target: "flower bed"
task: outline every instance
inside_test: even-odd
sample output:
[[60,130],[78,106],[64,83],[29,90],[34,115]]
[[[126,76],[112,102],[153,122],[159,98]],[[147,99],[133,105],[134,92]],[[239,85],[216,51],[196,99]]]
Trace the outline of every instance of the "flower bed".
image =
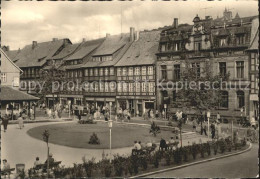
[[[173,150],[163,151],[156,151],[150,154],[140,155],[123,156],[115,155],[113,161],[112,159],[111,164],[107,158],[104,158],[100,162],[95,162],[95,159],[87,160],[83,158],[83,164],[76,164],[72,167],[68,168],[63,167],[54,169],[52,176],[56,178],[68,178],[91,177],[128,177],[137,175],[157,170],[180,165],[185,163],[189,163],[197,161],[208,158],[219,156],[230,153],[235,150],[241,150],[247,148],[245,139],[239,141],[235,144],[231,142],[230,138],[226,138],[215,142],[211,142],[199,144],[192,143],[194,144]],[[28,177],[34,177],[33,175]]]

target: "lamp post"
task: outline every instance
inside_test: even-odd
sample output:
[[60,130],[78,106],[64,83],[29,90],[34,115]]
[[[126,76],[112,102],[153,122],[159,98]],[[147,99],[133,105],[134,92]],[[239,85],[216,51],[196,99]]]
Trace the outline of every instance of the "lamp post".
[[109,158],[111,164],[111,157],[112,159],[111,150],[111,141],[112,143],[111,137],[112,127],[113,121],[111,119],[108,121],[108,125],[110,132],[110,160]]
[[210,115],[210,111],[207,112],[208,124],[208,140],[209,138],[209,121]]
[[69,112],[69,119],[70,117],[70,110],[71,102],[72,101],[68,100],[68,106],[69,110],[68,108]]
[[166,111],[167,107],[167,104],[164,104],[165,114],[165,127],[166,125],[166,113],[167,109]]

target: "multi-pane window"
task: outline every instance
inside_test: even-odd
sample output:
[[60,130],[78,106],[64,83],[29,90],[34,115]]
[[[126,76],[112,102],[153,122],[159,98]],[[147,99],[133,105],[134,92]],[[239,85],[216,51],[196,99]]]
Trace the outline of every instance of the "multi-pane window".
[[116,83],[115,82],[111,82],[110,81],[109,86],[111,92],[115,92],[116,87]]
[[149,90],[148,88],[149,92],[154,92],[154,83],[153,82],[149,82],[149,87],[148,85]]
[[224,108],[228,108],[228,100],[229,102],[228,98],[229,96],[227,91],[222,91],[221,94],[220,107]]
[[237,77],[238,78],[244,78],[244,61],[237,61],[236,63]]
[[77,71],[75,69],[74,73],[74,77],[78,77]]
[[112,67],[110,67],[110,75],[114,75],[114,68]]
[[126,76],[127,74],[127,68],[124,67],[123,69],[122,76]]
[[200,76],[200,63],[192,63],[192,67],[195,72],[197,78],[198,77]]
[[88,76],[88,69],[85,69],[85,76]]
[[132,76],[133,74],[133,67],[130,67],[128,73],[129,76]]
[[109,72],[108,68],[105,68],[105,76],[109,75],[108,74],[108,70]]
[[117,75],[120,76],[121,76],[121,68],[117,68]]
[[89,76],[93,76],[93,69],[90,69],[89,72]]
[[136,92],[140,92],[140,83],[138,81],[136,84],[135,82]]
[[98,92],[98,83],[95,83],[94,86],[94,91],[97,92]]
[[104,84],[102,83],[100,83],[99,88],[100,88],[100,92],[104,92]]
[[245,43],[245,36],[243,35],[239,35],[236,37],[236,41],[237,45],[240,45]]
[[144,81],[142,84],[142,92],[146,92],[146,83]]
[[129,83],[129,92],[133,92],[133,86],[134,84],[133,83]]
[[226,76],[226,62],[219,62],[219,70],[220,74],[222,77]]
[[238,108],[241,108],[245,106],[245,99],[244,92],[242,91],[237,91],[237,100]]
[[89,92],[90,84],[88,83],[84,83],[84,90],[87,92]]
[[161,71],[162,79],[166,79],[165,80],[167,79],[167,66],[165,65],[161,65]]
[[103,76],[103,68],[100,68],[99,70],[100,74],[98,75]]
[[149,66],[148,69],[148,75],[153,75],[153,66]]
[[194,43],[195,47],[195,50],[196,52],[201,50],[201,43],[200,42],[196,42]]
[[180,64],[176,64],[175,66],[174,64],[174,79],[176,80],[180,80]]
[[1,78],[2,82],[6,82],[7,80],[6,73],[1,73]]
[[108,82],[105,82],[105,92],[108,92],[109,90],[109,86]]
[[127,83],[123,83],[123,92],[127,92]]
[[135,75],[140,75],[140,67],[135,67]]
[[144,65],[142,68],[142,75],[146,75],[146,67]]
[[82,77],[82,71],[80,70],[77,72],[79,73],[79,77]]
[[98,69],[96,67],[94,71],[96,77],[97,75],[98,77]]
[[118,92],[122,92],[122,83],[119,82],[117,86],[119,87],[117,87],[118,91]]

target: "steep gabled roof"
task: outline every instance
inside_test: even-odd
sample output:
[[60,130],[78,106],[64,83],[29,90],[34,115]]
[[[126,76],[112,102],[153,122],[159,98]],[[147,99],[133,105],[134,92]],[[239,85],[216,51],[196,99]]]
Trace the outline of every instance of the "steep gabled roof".
[[82,44],[80,43],[76,43],[78,44],[69,44],[62,49],[61,52],[51,58],[52,59],[56,60],[57,59],[62,59],[72,54],[74,53],[72,52],[75,52],[77,48]]
[[115,66],[126,66],[143,65],[147,65],[154,64],[156,60],[156,55],[155,55],[158,51],[159,41],[160,35],[160,31],[149,31],[147,32],[140,32],[139,39],[136,41],[134,41],[126,52],[118,62]]
[[64,43],[64,39],[59,40],[51,41],[46,42],[38,43],[33,49],[31,43],[30,45],[26,45],[23,49],[20,50],[20,52],[14,59],[14,61],[18,61],[15,63],[20,67],[24,67],[41,66],[46,63],[46,60],[49,59],[54,56],[57,51],[62,47]]
[[[130,41],[129,34],[123,34],[121,35],[117,35],[109,36],[99,48],[94,52],[92,56],[112,55],[112,60],[100,62],[92,61],[92,59],[91,59],[82,67],[99,67],[112,66],[116,64],[127,50],[129,47],[131,43]],[[107,47],[107,51],[106,49]]]
[[99,39],[89,41],[83,42],[82,42],[79,47],[76,51],[76,52],[72,54],[72,55],[65,59],[66,60],[72,60],[81,59],[85,57],[98,47],[103,43],[105,39],[103,38]]
[[120,49],[127,43],[129,42],[129,35],[127,34],[124,34],[120,35],[115,35],[107,37],[103,44],[101,45],[93,55],[94,56],[111,55],[113,54]]
[[17,50],[10,50],[8,51],[4,51],[9,58],[10,58],[13,62],[15,58],[19,53],[21,51]]
[[2,61],[2,56],[3,54],[6,58],[6,59],[10,61],[10,63],[20,71],[22,71],[9,57],[6,53],[7,52],[4,52],[0,47],[1,55],[1,59]]

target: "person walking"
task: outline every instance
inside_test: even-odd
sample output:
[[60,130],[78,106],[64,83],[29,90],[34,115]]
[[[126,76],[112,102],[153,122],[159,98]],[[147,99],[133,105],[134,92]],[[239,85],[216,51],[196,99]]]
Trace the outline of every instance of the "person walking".
[[195,131],[196,133],[196,119],[193,119],[192,124],[193,128],[192,129],[193,133]]
[[207,125],[206,127],[205,123],[202,129],[202,134],[203,136],[203,131],[204,133],[207,137],[207,131],[206,133],[207,129]]
[[212,139],[216,138],[215,137],[215,126],[213,122],[210,127],[211,129]]
[[22,115],[22,113],[20,113],[20,115],[18,119],[18,124],[20,129],[22,129],[24,126]]
[[9,120],[9,115],[5,114],[5,115],[2,119],[2,123],[4,128],[4,132],[6,132]]

